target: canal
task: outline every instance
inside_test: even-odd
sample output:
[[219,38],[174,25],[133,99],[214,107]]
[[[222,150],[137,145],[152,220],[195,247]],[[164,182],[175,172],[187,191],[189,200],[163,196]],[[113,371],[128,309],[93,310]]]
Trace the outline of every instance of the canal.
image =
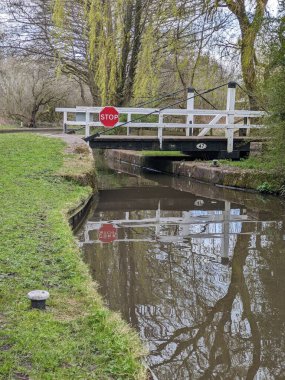
[[104,299],[111,309],[119,312],[137,331],[149,350],[148,364],[158,380],[219,379],[255,379],[259,380],[284,379],[285,303],[285,208],[284,201],[274,197],[216,187],[192,181],[185,178],[171,177],[154,172],[141,173],[139,168],[120,163],[110,162],[107,168],[102,163],[97,168],[100,191],[87,220],[77,235],[84,257]]

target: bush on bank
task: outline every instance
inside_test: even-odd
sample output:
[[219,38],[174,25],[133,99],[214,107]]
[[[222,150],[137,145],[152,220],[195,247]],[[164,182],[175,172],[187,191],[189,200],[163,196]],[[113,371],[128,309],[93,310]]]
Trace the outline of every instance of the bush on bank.
[[[91,192],[91,187],[81,186],[70,178],[69,181],[58,174],[63,166],[64,160],[71,157],[64,154],[65,144],[57,139],[27,135],[0,135],[0,158],[1,170],[0,193],[0,223],[1,227],[0,248],[0,378],[5,380],[18,378],[29,379],[145,379],[145,371],[140,362],[142,348],[136,335],[119,317],[105,308],[82,261],[66,217],[66,212],[85,199]],[[47,289],[50,293],[47,310],[43,312],[30,309],[26,294],[32,289]]]

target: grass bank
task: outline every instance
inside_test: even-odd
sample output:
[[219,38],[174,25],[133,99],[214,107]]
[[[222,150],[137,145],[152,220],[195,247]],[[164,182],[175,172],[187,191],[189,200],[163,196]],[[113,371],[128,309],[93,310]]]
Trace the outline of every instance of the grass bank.
[[251,157],[244,159],[239,160],[241,161],[223,160],[219,160],[219,163],[223,165],[245,169],[262,170],[268,171],[272,171],[276,168],[275,167],[271,160],[263,160],[259,157]]
[[6,125],[0,124],[0,130],[3,129],[16,129],[20,128],[19,126],[8,124]]
[[[242,174],[247,173],[248,177],[255,180],[252,182],[253,188],[263,193],[275,193],[283,195],[285,194],[285,174],[284,170],[277,169],[275,161],[268,159],[262,159],[262,157],[250,157],[247,159],[241,159],[240,161],[222,160],[219,161],[221,168],[233,168],[240,169]],[[252,178],[250,174],[250,173],[252,173]]]
[[[105,308],[82,261],[66,217],[68,210],[73,209],[91,193],[91,187],[80,185],[77,180],[80,176],[74,164],[74,154],[64,153],[65,145],[61,140],[29,135],[2,135],[0,139],[0,166],[1,170],[0,193],[0,223],[1,227],[0,250],[0,379],[59,379],[145,379],[145,372],[140,363],[142,348],[135,333],[127,327],[120,317]],[[32,289],[47,289],[50,293],[47,310],[43,312],[31,310],[26,294]],[[78,170],[82,169],[80,162]]]

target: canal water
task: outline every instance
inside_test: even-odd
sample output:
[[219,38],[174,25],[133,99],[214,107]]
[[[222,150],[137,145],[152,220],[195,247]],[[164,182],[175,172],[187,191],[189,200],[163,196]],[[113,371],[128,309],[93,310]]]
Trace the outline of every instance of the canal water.
[[149,350],[148,364],[158,380],[219,379],[255,379],[260,380],[285,379],[284,363],[285,321],[285,206],[283,201],[273,197],[215,187],[181,178],[171,177],[154,172],[141,173],[139,169],[125,164],[112,162],[108,168],[98,167],[100,192],[87,221],[78,233],[79,244],[92,275],[99,285],[99,290],[111,309],[117,311],[136,329]]

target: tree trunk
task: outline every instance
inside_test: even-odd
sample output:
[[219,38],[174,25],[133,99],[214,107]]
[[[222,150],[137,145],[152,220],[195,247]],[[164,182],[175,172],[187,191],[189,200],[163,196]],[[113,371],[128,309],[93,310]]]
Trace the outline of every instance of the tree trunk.
[[255,47],[255,42],[258,34],[262,26],[264,17],[265,10],[268,0],[256,0],[255,12],[249,17],[246,9],[245,0],[226,0],[227,7],[236,17],[239,23],[241,34],[241,64],[243,80],[248,94],[250,106],[251,109],[256,109],[258,106],[255,96],[257,84],[256,81]]
[[133,89],[135,75],[141,43],[141,39],[142,33],[141,28],[142,10],[142,0],[136,0],[135,7],[135,16],[134,33],[132,50],[127,79],[125,84],[124,95],[121,103],[123,104],[129,102],[131,98]]
[[95,69],[93,64],[91,68],[89,65],[88,75],[89,77],[87,83],[89,87],[93,102],[94,105],[98,105],[100,103],[99,100],[99,92],[98,87],[96,83],[95,76]]
[[242,34],[241,55],[241,61],[242,75],[246,90],[247,90],[250,105],[250,109],[254,110],[258,108],[257,99],[253,96],[256,92],[257,85],[256,78],[255,55],[255,50],[254,45],[256,37],[256,33],[249,28]]
[[127,65],[129,56],[130,48],[130,38],[132,25],[133,13],[133,5],[134,5],[132,0],[128,0],[126,6],[124,18],[124,27],[122,47],[121,58],[121,66],[119,69],[120,76],[120,80],[118,85],[117,94],[118,98],[117,102],[120,106],[124,101],[124,89],[126,80],[127,72]]
[[36,128],[36,116],[40,106],[39,104],[34,104],[31,114],[31,116],[28,127],[31,128]]
[[83,104],[86,104],[86,98],[85,93],[84,86],[81,80],[79,80],[78,83],[79,83],[80,91],[80,96],[82,100]]

